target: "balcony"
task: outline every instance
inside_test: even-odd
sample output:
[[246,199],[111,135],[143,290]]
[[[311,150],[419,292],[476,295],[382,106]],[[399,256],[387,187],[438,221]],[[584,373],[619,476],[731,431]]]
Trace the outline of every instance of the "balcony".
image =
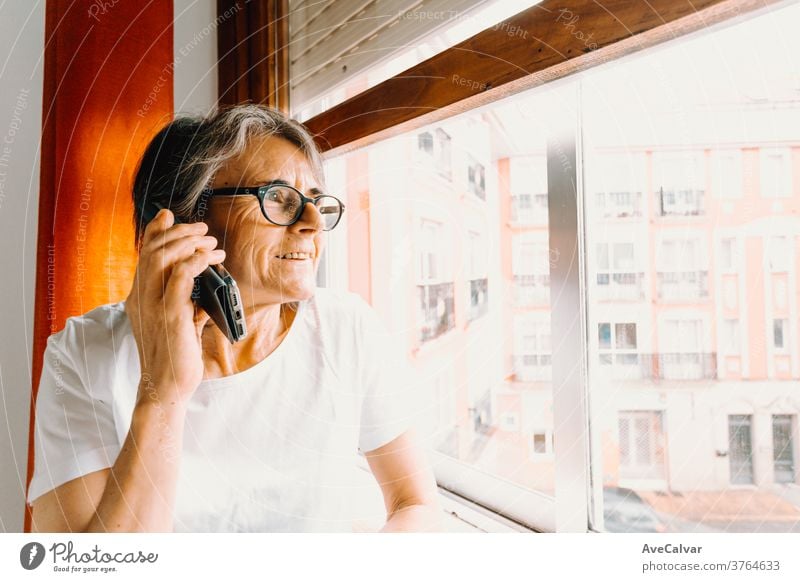
[[642,192],[618,191],[620,192],[600,192],[596,194],[597,206],[598,213],[601,218],[619,218],[642,217]]
[[549,305],[550,295],[550,278],[549,274],[540,274],[536,275],[514,275],[514,298],[515,306],[519,307],[532,306],[536,305],[541,306]]
[[420,340],[424,342],[436,338],[455,327],[454,300],[454,282],[418,286],[419,296]]
[[488,278],[470,280],[470,299],[468,313],[468,320],[472,321],[486,314],[488,310]]
[[717,353],[672,353],[648,354],[640,354],[640,362],[642,369],[643,377],[649,378],[671,380],[692,380],[717,379]]
[[657,272],[657,295],[659,300],[664,301],[695,301],[707,299],[709,296],[708,285],[708,270],[698,270],[696,271]]
[[552,379],[551,354],[518,354],[512,356],[513,375],[515,381],[548,381]]
[[644,299],[644,273],[626,272],[618,272],[616,273],[597,273],[596,280],[597,298],[600,300],[615,300],[632,301]]
[[511,213],[511,222],[523,225],[530,225],[543,226],[548,224],[548,197],[546,192],[542,194],[522,194],[512,196]]
[[667,190],[662,187],[656,193],[657,211],[659,215],[663,217],[676,216],[699,216],[705,214],[704,201],[705,192],[702,190],[696,190],[692,189],[680,190],[671,189]]

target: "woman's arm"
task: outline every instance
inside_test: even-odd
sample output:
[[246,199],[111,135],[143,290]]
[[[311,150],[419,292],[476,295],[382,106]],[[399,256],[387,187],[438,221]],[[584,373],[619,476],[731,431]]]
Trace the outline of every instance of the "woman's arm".
[[438,499],[438,491],[434,476],[423,450],[419,444],[413,428],[381,447],[365,454],[373,474],[381,487],[387,512],[387,520],[380,532],[431,532],[442,531],[442,511]]
[[129,433],[113,466],[70,481],[39,497],[32,505],[32,530],[42,532],[167,532],[173,529],[173,511],[185,413],[183,407],[163,408],[145,400],[135,408]]

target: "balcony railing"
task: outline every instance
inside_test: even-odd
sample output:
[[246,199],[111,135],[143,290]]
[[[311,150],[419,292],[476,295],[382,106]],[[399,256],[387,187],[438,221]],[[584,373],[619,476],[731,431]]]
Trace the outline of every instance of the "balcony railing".
[[551,359],[551,354],[543,354],[519,354],[512,356],[513,376],[516,381],[542,381],[551,380],[552,376]]
[[679,353],[671,352],[669,353],[647,354],[639,354],[639,360],[643,378],[675,380],[688,380],[717,379],[717,353]]
[[597,206],[600,217],[605,218],[617,218],[638,217],[642,216],[642,192],[638,192],[618,191],[619,192],[600,192],[596,194]]
[[470,299],[468,315],[468,320],[472,321],[486,314],[488,309],[488,278],[474,279],[470,281]]
[[420,329],[420,340],[424,342],[437,337],[455,327],[454,300],[454,282],[418,286],[419,294],[419,311],[421,324]]
[[618,272],[614,273],[600,272],[596,276],[598,299],[603,300],[639,300],[644,298],[644,273],[626,272]]
[[547,193],[542,194],[524,194],[512,196],[511,213],[511,221],[515,223],[534,225],[546,225],[548,221],[548,204]]
[[550,278],[549,274],[540,274],[536,275],[514,275],[514,297],[515,305],[519,307],[537,305],[545,305],[549,304],[550,294]]
[[664,272],[657,272],[657,292],[659,300],[668,301],[689,301],[705,299],[709,298],[708,283],[708,270],[698,270],[696,271]]
[[704,201],[704,196],[705,192],[702,190],[686,189],[681,190],[660,188],[656,193],[657,205],[658,212],[660,216],[698,216],[705,214]]

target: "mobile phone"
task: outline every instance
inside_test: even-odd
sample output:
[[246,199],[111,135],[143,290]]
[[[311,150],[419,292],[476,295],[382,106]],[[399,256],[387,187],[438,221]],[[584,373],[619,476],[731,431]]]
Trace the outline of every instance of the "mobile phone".
[[[206,311],[214,322],[232,343],[239,341],[247,335],[247,329],[244,314],[244,307],[242,303],[238,287],[235,281],[223,266],[219,265],[211,265],[195,278],[194,285],[191,297],[195,303]],[[141,218],[143,227],[147,225],[158,213],[164,206],[156,202],[150,202],[142,209]],[[176,215],[175,223],[183,223]]]

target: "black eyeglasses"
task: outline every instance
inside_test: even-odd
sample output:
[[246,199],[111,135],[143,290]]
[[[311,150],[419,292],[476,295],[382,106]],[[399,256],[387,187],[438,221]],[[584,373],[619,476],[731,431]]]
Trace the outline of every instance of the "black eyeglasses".
[[213,189],[209,191],[212,196],[232,196],[251,195],[258,198],[263,216],[271,223],[281,226],[288,226],[298,222],[305,208],[306,203],[310,202],[317,208],[324,220],[323,231],[330,231],[338,224],[344,211],[345,206],[339,199],[333,196],[322,194],[314,198],[308,198],[295,188],[285,183],[273,183],[262,186],[250,187],[234,187]]

